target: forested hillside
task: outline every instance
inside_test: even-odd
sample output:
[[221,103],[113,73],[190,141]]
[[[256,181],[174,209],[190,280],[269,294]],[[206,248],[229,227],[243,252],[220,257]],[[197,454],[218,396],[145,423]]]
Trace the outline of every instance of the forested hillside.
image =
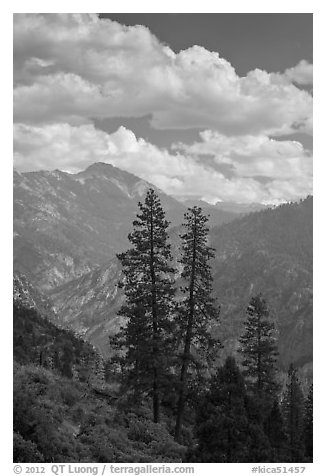
[[285,369],[292,362],[299,366],[308,365],[311,372],[312,354],[312,326],[313,308],[312,295],[313,209],[313,198],[309,197],[301,202],[282,205],[272,210],[270,209],[252,214],[217,229],[211,229],[211,245],[217,250],[213,264],[214,289],[221,304],[221,327],[218,331],[223,333],[226,350],[234,348],[241,329],[246,304],[250,296],[261,292],[266,298],[277,325],[279,337],[280,366]]
[[[14,462],[157,462],[237,462],[310,461],[312,456],[312,390],[304,396],[295,372],[290,370],[287,386],[284,391],[283,406],[275,403],[268,417],[263,417],[259,406],[246,388],[244,379],[233,358],[229,358],[213,371],[216,375],[212,380],[202,375],[201,384],[190,387],[180,443],[174,441],[174,426],[176,407],[175,393],[177,389],[175,377],[170,379],[161,403],[160,423],[152,422],[152,408],[150,395],[144,396],[141,402],[135,401],[132,387],[127,390],[121,379],[122,375],[112,359],[104,362],[94,348],[69,331],[59,328],[34,309],[27,308],[16,299],[14,312]],[[292,407],[297,413],[302,434],[297,434],[297,426],[287,426],[287,413]],[[296,434],[294,446],[288,442],[292,431]],[[225,433],[230,423],[235,433]],[[225,431],[215,431],[225,427]]]
[[[55,304],[32,286],[23,274],[14,277],[14,352],[15,366],[14,409],[14,460],[18,462],[79,461],[147,462],[152,461],[225,462],[312,461],[311,310],[311,221],[312,199],[249,215],[224,226],[210,230],[202,210],[196,206],[188,210],[183,228],[169,230],[159,198],[151,188],[147,195],[130,239],[134,246],[103,267],[63,286],[50,294]],[[155,234],[148,234],[147,225],[155,222]],[[231,426],[236,434],[214,430]],[[152,282],[151,263],[157,276]],[[263,347],[255,336],[265,339]],[[158,314],[155,322],[151,317],[154,311]]]
[[14,311],[14,462],[108,462],[181,461],[186,449],[175,443],[168,430],[173,422],[167,413],[165,421],[160,424],[153,424],[150,420],[150,409],[148,404],[137,410],[131,409],[129,400],[118,392],[117,381],[106,382],[104,362],[94,348],[67,330],[59,329],[43,317],[34,309],[28,309],[21,304],[15,303]]
[[[313,199],[310,197],[298,203],[294,203],[250,214],[222,226],[210,229],[209,236],[210,244],[216,251],[212,264],[213,288],[221,306],[220,324],[216,331],[224,344],[223,357],[236,349],[238,337],[242,331],[246,306],[251,296],[260,292],[265,296],[276,322],[279,336],[280,367],[285,370],[291,361],[300,366],[305,366],[307,377],[311,378],[312,370],[312,211]],[[91,271],[82,277],[57,288],[50,294],[61,321],[67,323],[78,332],[83,332],[105,355],[109,354],[108,336],[118,330],[122,322],[117,312],[123,301],[123,294],[117,285],[121,275],[121,268],[117,260],[112,260],[95,271]],[[180,243],[180,227],[170,230],[170,236],[176,267],[180,268],[177,261]]]

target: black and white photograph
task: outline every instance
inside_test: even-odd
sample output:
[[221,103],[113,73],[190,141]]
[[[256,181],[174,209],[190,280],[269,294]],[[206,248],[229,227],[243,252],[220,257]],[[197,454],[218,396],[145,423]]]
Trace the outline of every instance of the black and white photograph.
[[196,463],[251,463],[257,474],[280,464],[283,472],[303,473],[313,463],[313,13],[13,13],[13,462],[20,473],[25,464],[97,474],[96,464],[139,464],[143,472],[195,473]]

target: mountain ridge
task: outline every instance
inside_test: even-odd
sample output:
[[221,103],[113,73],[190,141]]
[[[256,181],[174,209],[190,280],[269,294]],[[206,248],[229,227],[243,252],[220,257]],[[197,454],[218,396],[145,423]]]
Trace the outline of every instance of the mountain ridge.
[[[121,269],[115,255],[129,248],[128,235],[137,212],[137,199],[142,200],[150,183],[105,163],[95,163],[82,172],[70,174],[58,170],[26,173],[14,172],[14,270],[23,274],[36,290],[46,294],[61,325],[68,326],[98,347],[104,355],[108,355],[108,337],[118,330],[123,320],[117,317],[117,311],[123,301],[122,292],[118,290],[117,283],[121,276]],[[216,256],[212,263],[215,291],[221,304],[221,324],[219,329],[225,342],[224,355],[235,350],[248,302],[252,293],[263,292],[276,319],[280,336],[281,358],[284,367],[292,360],[302,365],[310,364],[312,356],[312,196],[298,202],[245,214],[222,211],[221,222],[210,220],[209,244],[216,249]],[[183,220],[185,206],[159,191],[163,208],[172,222],[169,231],[173,253],[178,254],[180,224]],[[205,208],[204,213],[217,209],[212,205]]]
[[[312,358],[312,197],[298,204],[285,205],[272,210],[256,212],[211,230],[209,238],[210,244],[216,251],[216,258],[212,261],[213,287],[221,307],[221,322],[215,332],[223,338],[224,348],[221,354],[222,358],[236,350],[238,338],[243,328],[246,307],[252,294],[261,292],[266,299],[272,316],[276,323],[280,346],[280,364],[284,370],[291,361],[301,366],[310,365]],[[109,355],[108,338],[110,334],[116,332],[124,320],[116,314],[123,301],[123,293],[118,288],[117,284],[122,275],[120,266],[117,260],[112,261],[85,275],[52,291],[50,295],[54,302],[59,315],[69,318],[70,325],[78,330],[82,324],[86,330],[85,334],[105,355]],[[172,240],[172,248],[176,254],[178,246],[177,240],[178,228],[169,236]],[[285,236],[289,237],[289,244],[285,243]],[[291,239],[296,234],[297,244]]]
[[[138,210],[137,202],[144,200],[147,188],[153,188],[158,194],[168,219],[172,226],[180,225],[187,207],[153,185],[136,176],[105,163],[94,163],[84,171],[72,174],[58,170],[51,171],[21,172],[14,170],[14,269],[20,271],[43,291],[50,290],[73,279],[77,278],[107,262],[128,245],[127,237]],[[207,207],[206,211],[211,212],[210,224],[219,224],[228,222],[236,218],[236,214],[217,210]]]
[[[133,175],[106,164],[94,164],[79,174],[70,174],[60,171],[45,171],[20,173],[14,170],[14,269],[22,272],[42,290],[48,290],[82,275],[112,258],[118,252],[123,250],[127,243],[127,236],[137,212],[137,198],[142,199],[147,189],[154,186]],[[160,192],[162,202],[173,220],[179,222],[184,212],[184,207],[172,198]]]

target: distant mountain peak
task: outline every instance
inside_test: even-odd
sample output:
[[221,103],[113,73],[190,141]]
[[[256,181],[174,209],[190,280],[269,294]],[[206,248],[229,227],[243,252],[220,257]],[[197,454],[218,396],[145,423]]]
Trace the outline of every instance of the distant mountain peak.
[[143,197],[148,189],[152,187],[156,189],[153,185],[137,176],[126,171],[120,169],[110,164],[101,162],[97,162],[90,165],[87,169],[72,176],[72,178],[84,184],[86,179],[97,179],[104,180],[111,183],[124,193],[127,197],[131,199]]
[[113,169],[120,170],[119,168],[113,166],[112,164],[103,162],[94,162],[83,171],[79,173],[90,172],[98,173],[101,172],[106,172],[110,170],[115,170]]
[[128,247],[128,235],[138,210],[137,202],[143,200],[148,188],[154,188],[158,194],[169,219],[175,226],[181,222],[185,208],[175,200],[141,178],[106,163],[101,162],[92,164],[84,171],[74,174],[57,170],[51,171],[40,171],[16,174],[14,179],[14,258],[18,269],[28,273],[42,290],[46,290],[80,276],[113,257],[117,253]]
[[100,162],[95,162],[89,166],[84,170],[74,175],[77,176],[100,176],[98,177],[105,176],[117,176],[127,178],[138,181],[141,179],[139,177],[127,171],[121,169],[108,163]]

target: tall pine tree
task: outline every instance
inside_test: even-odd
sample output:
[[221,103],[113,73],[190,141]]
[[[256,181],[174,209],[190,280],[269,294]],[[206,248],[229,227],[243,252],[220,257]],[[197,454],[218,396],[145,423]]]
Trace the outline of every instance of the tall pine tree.
[[133,231],[127,236],[132,245],[128,251],[117,255],[122,265],[124,277],[122,285],[126,296],[126,303],[120,310],[118,314],[127,318],[127,323],[115,340],[115,346],[126,346],[126,353],[123,359],[124,372],[127,377],[129,385],[133,389],[138,398],[144,391],[152,395],[154,422],[158,422],[160,417],[160,402],[166,380],[169,367],[168,357],[170,352],[172,330],[173,326],[171,315],[173,309],[174,283],[174,270],[171,264],[172,259],[167,230],[169,223],[166,219],[159,198],[151,188],[147,193],[144,203],[139,203],[140,211],[137,215],[137,219],[133,222]]
[[182,243],[182,253],[180,262],[183,267],[181,277],[185,284],[181,287],[181,291],[184,296],[180,304],[178,313],[179,335],[182,347],[181,364],[175,433],[175,439],[179,441],[187,393],[189,370],[189,364],[194,359],[191,351],[192,345],[208,349],[216,347],[217,342],[212,338],[210,330],[212,322],[217,320],[219,316],[219,310],[212,295],[212,276],[209,261],[214,255],[214,250],[207,244],[208,228],[206,224],[208,219],[202,212],[200,207],[194,206],[185,213],[185,233],[180,236]]
[[239,351],[242,356],[242,364],[244,368],[244,374],[247,378],[249,386],[262,403],[266,403],[270,407],[275,398],[278,388],[276,377],[276,358],[278,354],[275,336],[275,328],[274,324],[269,318],[269,311],[265,301],[260,294],[252,297],[247,309],[247,320],[245,324],[245,333],[239,338],[240,346]]
[[308,461],[311,462],[313,461],[313,385],[310,385],[309,392],[305,401],[305,405],[304,428],[304,435],[305,451],[305,455]]
[[304,420],[304,398],[301,387],[296,368],[291,364],[289,368],[287,384],[282,404],[285,425],[285,429],[288,440],[288,449],[287,462],[304,462],[304,444],[303,440]]

